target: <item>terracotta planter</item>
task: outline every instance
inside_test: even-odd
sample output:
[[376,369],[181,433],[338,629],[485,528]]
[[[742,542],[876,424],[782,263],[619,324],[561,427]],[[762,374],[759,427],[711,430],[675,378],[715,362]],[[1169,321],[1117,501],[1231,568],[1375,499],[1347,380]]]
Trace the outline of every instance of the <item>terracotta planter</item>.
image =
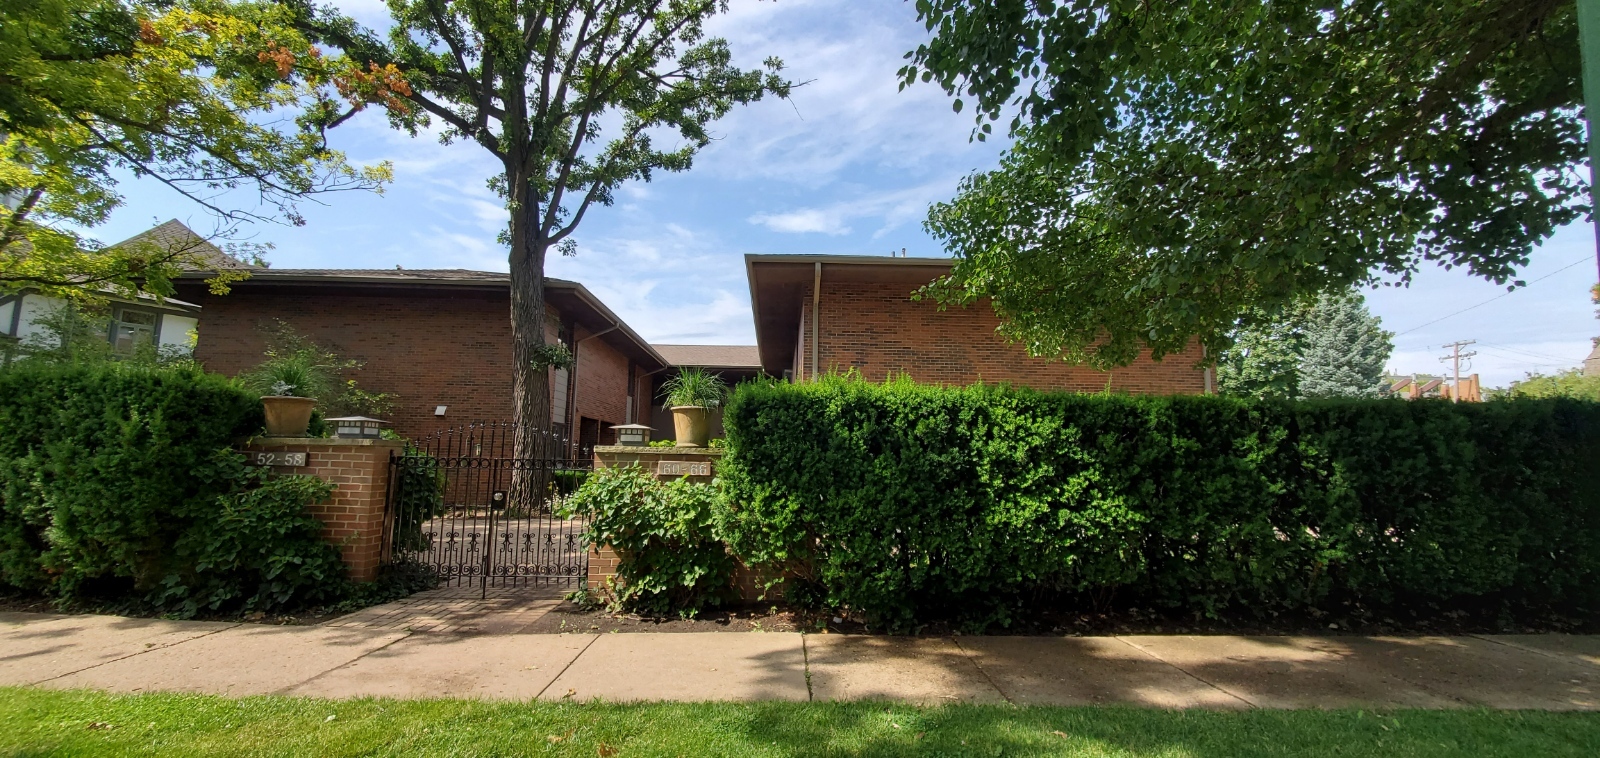
[[263,396],[261,399],[264,407],[267,435],[281,437],[306,437],[309,423],[315,402],[313,399],[293,396]]
[[709,440],[710,424],[710,412],[705,406],[673,406],[672,410],[676,435],[676,447],[705,447]]

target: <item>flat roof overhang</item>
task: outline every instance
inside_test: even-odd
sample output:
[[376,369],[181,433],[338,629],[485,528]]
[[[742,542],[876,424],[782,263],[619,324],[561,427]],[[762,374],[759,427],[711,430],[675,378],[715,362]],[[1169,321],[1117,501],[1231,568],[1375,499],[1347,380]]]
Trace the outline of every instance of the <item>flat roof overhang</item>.
[[955,260],[947,258],[894,258],[882,256],[796,255],[769,255],[747,254],[745,258],[761,366],[768,374],[779,376],[791,366],[799,337],[801,310],[807,292],[820,269],[822,282],[877,283],[905,284],[907,297],[918,288],[949,272]]
[[[377,272],[372,274],[320,273],[301,271],[277,273],[270,270],[257,270],[247,279],[230,283],[231,288],[247,291],[267,289],[312,290],[329,295],[373,293],[448,296],[476,293],[498,296],[509,294],[509,278],[482,278],[478,277],[442,278],[398,277]],[[582,328],[648,370],[662,369],[669,365],[645,340],[580,283],[546,277],[545,297],[547,302],[559,311],[573,324]],[[209,272],[190,272],[183,276],[184,280],[195,281],[209,276]]]

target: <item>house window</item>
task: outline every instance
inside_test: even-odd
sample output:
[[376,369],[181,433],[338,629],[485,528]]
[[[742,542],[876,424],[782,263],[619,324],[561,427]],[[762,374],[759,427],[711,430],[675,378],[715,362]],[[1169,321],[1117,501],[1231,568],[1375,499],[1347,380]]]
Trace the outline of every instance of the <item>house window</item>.
[[123,309],[118,309],[111,326],[111,340],[116,353],[125,355],[134,353],[139,345],[156,345],[159,314],[149,312]]

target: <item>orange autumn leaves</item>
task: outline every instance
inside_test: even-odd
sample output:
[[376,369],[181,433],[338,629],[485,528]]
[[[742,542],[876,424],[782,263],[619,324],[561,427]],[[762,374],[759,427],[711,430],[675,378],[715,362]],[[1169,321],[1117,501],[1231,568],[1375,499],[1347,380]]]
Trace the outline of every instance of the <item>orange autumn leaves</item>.
[[377,102],[394,111],[410,114],[410,106],[401,98],[412,95],[412,91],[402,72],[392,63],[380,67],[376,62],[368,62],[368,71],[364,72],[354,65],[333,77],[333,82],[338,91],[359,111],[366,103]]
[[[389,109],[403,113],[410,113],[410,107],[403,98],[412,95],[412,90],[400,69],[391,63],[381,66],[371,61],[364,72],[356,62],[345,60],[340,67],[326,73],[341,97],[345,98],[357,111],[372,103],[380,103]],[[272,64],[281,78],[287,79],[293,72],[299,59],[294,51],[273,41],[268,41],[266,50],[258,52],[258,61]],[[321,60],[321,50],[311,45],[305,56],[317,61]]]

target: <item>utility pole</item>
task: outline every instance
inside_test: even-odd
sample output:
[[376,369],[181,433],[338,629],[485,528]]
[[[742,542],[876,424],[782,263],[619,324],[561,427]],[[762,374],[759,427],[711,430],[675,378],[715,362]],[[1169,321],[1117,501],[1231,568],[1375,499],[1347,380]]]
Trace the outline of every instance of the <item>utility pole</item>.
[[1466,341],[1457,341],[1443,346],[1444,349],[1452,349],[1452,354],[1440,358],[1441,362],[1449,361],[1453,363],[1453,379],[1452,402],[1460,402],[1460,366],[1462,358],[1470,358],[1476,355],[1476,351],[1465,353],[1461,353],[1461,348],[1475,343],[1475,339]]

